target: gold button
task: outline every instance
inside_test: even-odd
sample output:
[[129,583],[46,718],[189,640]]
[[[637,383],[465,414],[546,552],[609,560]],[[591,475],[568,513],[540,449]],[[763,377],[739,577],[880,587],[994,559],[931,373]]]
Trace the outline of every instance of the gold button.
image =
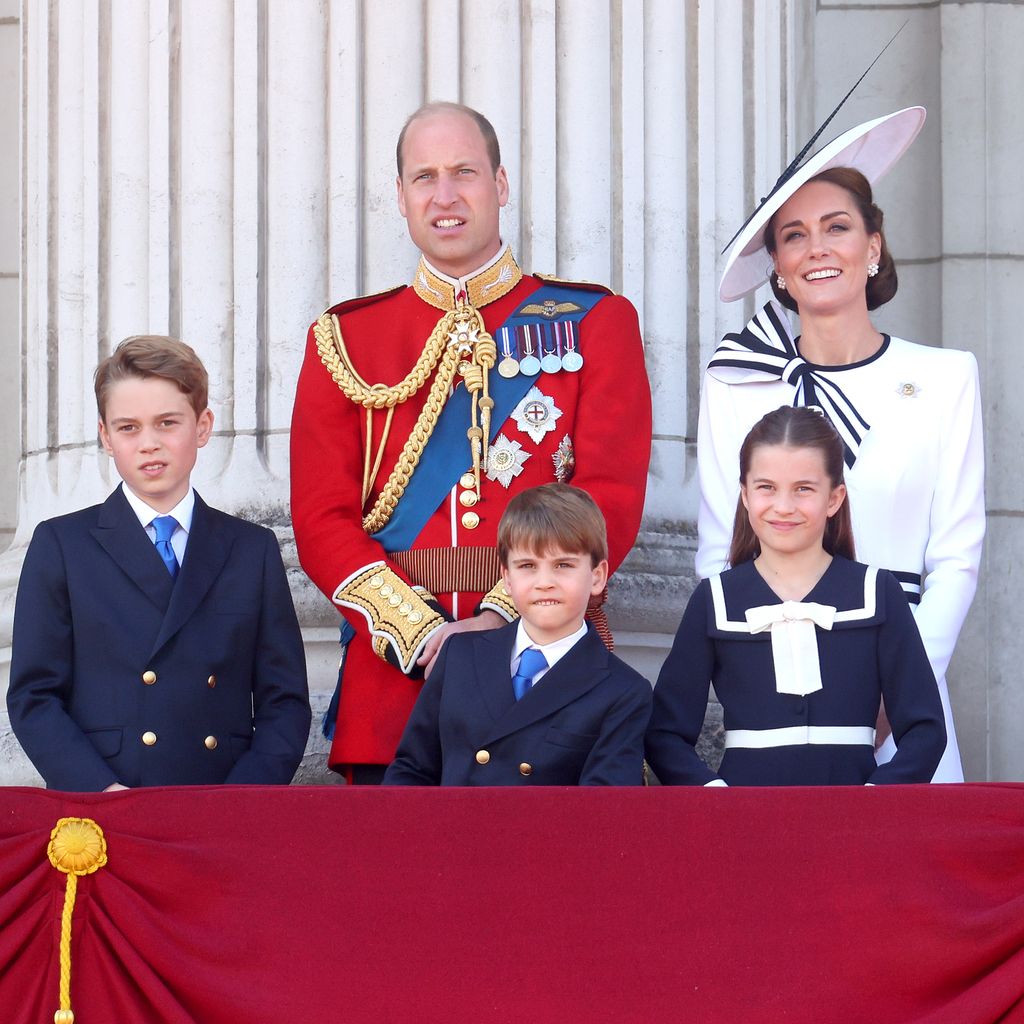
[[380,592],[382,596],[386,598],[390,596],[394,591],[393,586],[389,584],[385,584],[380,587]]
[[476,480],[474,474],[471,472],[467,472],[462,475],[459,482],[461,487],[466,488],[475,488],[476,484]]
[[479,750],[474,757],[479,765],[486,765],[490,759],[490,753],[486,750]]
[[147,670],[142,675],[142,681],[147,685],[153,685],[157,680],[157,674],[151,670]]
[[209,688],[215,688],[217,681],[215,675],[210,675],[207,680],[207,684]]
[[399,605],[398,610],[399,614],[404,617],[409,615],[412,610],[412,605],[407,602],[403,602]]
[[375,574],[369,581],[369,586],[374,589],[381,588],[384,582],[383,576],[379,574]]
[[423,616],[421,612],[415,610],[410,612],[408,616],[408,621],[412,624],[418,624],[423,620]]
[[480,517],[475,511],[468,511],[463,514],[461,521],[464,528],[471,530],[476,528],[480,522]]
[[157,737],[155,733],[151,731],[148,731],[142,734],[142,742],[149,747],[155,745],[157,741]]
[[465,490],[460,493],[459,498],[460,503],[465,507],[472,507],[477,503],[479,499],[475,490]]
[[207,749],[212,750],[216,749],[218,745],[217,737],[210,735],[205,738],[204,743]]
[[402,604],[402,599],[400,595],[396,593],[392,593],[388,598],[388,602],[390,606],[397,608]]
[[530,776],[533,772],[533,768],[531,764],[524,762],[519,765],[519,771],[521,775],[526,776]]

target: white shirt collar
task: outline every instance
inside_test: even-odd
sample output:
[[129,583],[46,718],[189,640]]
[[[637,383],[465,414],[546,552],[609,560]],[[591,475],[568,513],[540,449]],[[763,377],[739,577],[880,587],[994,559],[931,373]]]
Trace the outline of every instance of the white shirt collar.
[[443,273],[430,263],[426,256],[421,254],[423,262],[432,274],[451,285],[456,292],[468,290],[468,281],[483,273],[499,261],[508,247],[503,241],[499,240],[499,247],[494,256],[479,267],[459,278],[453,278]]
[[164,514],[171,515],[186,534],[190,531],[195,505],[195,490],[190,486],[186,494],[176,506],[167,513],[161,513],[151,507],[128,486],[122,482],[122,490],[130,506],[144,528],[149,526],[156,517]]
[[[521,618],[518,623],[515,643],[513,649],[511,667],[515,667],[524,650],[529,647],[535,647],[543,653],[549,669],[555,665],[567,652],[587,634],[587,625],[585,620],[579,629],[568,636],[544,645],[537,644],[530,637]],[[538,673],[537,680],[544,673]]]

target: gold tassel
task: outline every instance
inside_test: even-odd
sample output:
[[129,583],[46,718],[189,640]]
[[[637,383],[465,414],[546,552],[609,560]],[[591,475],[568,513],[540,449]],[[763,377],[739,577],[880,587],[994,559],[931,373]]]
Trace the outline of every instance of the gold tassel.
[[92,818],[60,818],[51,832],[47,853],[53,867],[67,875],[65,897],[61,921],[59,1007],[54,1016],[54,1024],[74,1024],[74,1014],[70,1005],[71,955],[71,929],[78,877],[93,873],[107,864],[107,845],[102,829]]

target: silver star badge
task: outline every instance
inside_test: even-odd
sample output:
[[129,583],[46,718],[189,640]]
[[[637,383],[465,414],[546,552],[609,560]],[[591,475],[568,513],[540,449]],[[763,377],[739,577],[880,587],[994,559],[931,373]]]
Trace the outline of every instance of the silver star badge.
[[534,385],[512,412],[512,416],[518,428],[528,434],[535,443],[540,443],[545,433],[555,430],[556,421],[562,416],[562,411],[556,407],[552,398],[543,394],[538,387]]
[[502,432],[491,444],[488,451],[486,469],[485,473],[488,479],[499,483],[507,489],[514,478],[521,474],[525,461],[531,457],[531,453],[524,451],[520,443],[509,439]]

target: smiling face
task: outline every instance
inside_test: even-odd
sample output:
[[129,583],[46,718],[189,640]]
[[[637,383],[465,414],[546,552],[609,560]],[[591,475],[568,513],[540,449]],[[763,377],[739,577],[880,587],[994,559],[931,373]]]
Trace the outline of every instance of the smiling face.
[[397,179],[398,204],[413,241],[436,270],[456,279],[475,271],[498,253],[500,246],[499,211],[508,202],[509,188],[504,167],[493,170],[483,135],[471,117],[458,111],[435,111],[409,123],[403,145],[402,175]]
[[100,438],[105,450],[114,460],[118,473],[133,492],[157,512],[169,513],[188,492],[191,471],[195,465],[198,449],[206,445],[212,431],[213,413],[207,408],[197,417],[188,397],[170,380],[156,377],[143,378],[129,377],[112,383],[106,395],[104,418],[99,421]]
[[750,524],[762,550],[780,554],[793,554],[822,549],[822,541],[828,519],[837,512],[845,499],[846,489],[842,483],[834,487],[827,473],[822,451],[812,448],[797,448],[781,445],[761,445],[752,452],[747,475],[741,487],[741,499],[748,513]]
[[507,566],[502,569],[502,577],[530,637],[536,644],[543,645],[570,635],[581,627],[590,597],[602,594],[607,581],[608,567],[606,559],[594,566],[588,553],[567,553],[555,549],[542,555],[522,549],[513,548],[509,553]]
[[869,233],[852,194],[840,186],[828,181],[812,181],[799,189],[775,214],[772,223],[776,249],[772,255],[776,273],[785,279],[786,287],[801,313],[831,314],[850,308],[866,308],[867,267],[869,263],[878,263],[881,253],[881,236],[877,233]]

